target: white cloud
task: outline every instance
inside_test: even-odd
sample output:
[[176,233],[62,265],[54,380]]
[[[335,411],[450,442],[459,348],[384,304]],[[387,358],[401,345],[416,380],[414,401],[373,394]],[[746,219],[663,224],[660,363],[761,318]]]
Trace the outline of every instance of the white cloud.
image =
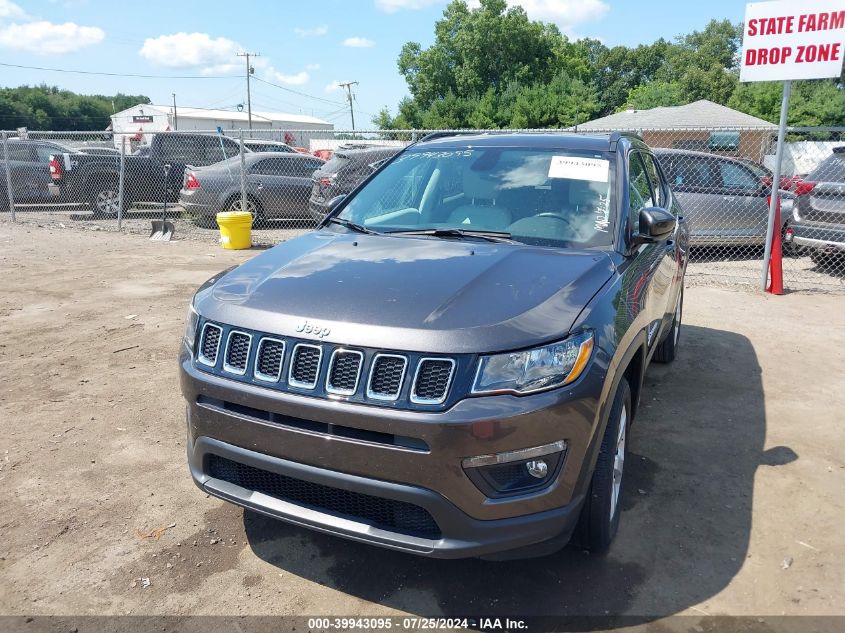
[[557,24],[564,32],[571,34],[574,27],[583,23],[601,19],[607,14],[610,8],[608,4],[602,0],[509,0],[509,5],[519,5],[523,7],[530,18],[534,20],[541,20]]
[[301,85],[305,84],[309,81],[310,77],[308,73],[303,71],[293,75],[286,74],[273,70],[271,76],[278,82],[289,85]]
[[8,0],[0,0],[0,18],[21,19],[27,18],[23,9],[19,6]]
[[375,3],[379,9],[387,13],[393,13],[402,10],[418,10],[441,2],[444,0],[376,0]]
[[335,80],[325,86],[323,90],[327,93],[337,92],[335,91],[341,90],[341,83],[348,83],[348,80],[339,81]]
[[100,42],[105,38],[105,32],[99,27],[83,26],[70,22],[60,24],[38,19],[28,15],[20,6],[8,0],[0,0],[0,47],[42,55],[70,53]]
[[302,38],[311,37],[317,37],[326,35],[328,32],[328,26],[324,24],[314,27],[307,28],[297,27],[293,29],[295,34]]
[[105,32],[97,27],[81,26],[71,22],[57,24],[46,21],[35,21],[21,24],[15,23],[0,26],[0,46],[41,55],[62,54],[70,53],[100,42],[105,38]]
[[313,63],[305,65],[306,70],[315,71],[320,69],[320,64],[318,63]]
[[220,37],[213,39],[206,33],[192,33],[181,32],[173,34],[159,36],[155,38],[147,38],[139,52],[142,57],[155,64],[175,68],[182,68],[200,66],[209,66],[230,65],[238,52],[242,50],[238,44],[228,38]]
[[369,48],[375,46],[375,41],[362,37],[349,37],[342,41],[342,45],[346,47],[359,48]]

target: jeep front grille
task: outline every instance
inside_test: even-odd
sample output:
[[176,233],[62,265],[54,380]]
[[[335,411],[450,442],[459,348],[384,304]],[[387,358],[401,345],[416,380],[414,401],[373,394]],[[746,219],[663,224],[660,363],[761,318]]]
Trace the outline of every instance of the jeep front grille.
[[389,407],[443,407],[453,404],[462,394],[449,395],[456,383],[463,389],[474,366],[475,358],[467,355],[457,357],[427,356],[418,352],[399,352],[368,348],[350,348],[330,342],[284,337],[207,321],[202,323],[197,343],[195,360],[197,368],[224,378],[249,383],[278,391],[308,392],[313,397],[342,396],[350,401]]
[[353,395],[357,389],[361,367],[363,360],[363,354],[359,351],[338,349],[332,354],[326,384],[326,392],[342,395]]
[[284,359],[285,342],[281,340],[270,338],[262,338],[259,344],[256,356],[256,361],[254,373],[255,377],[260,380],[272,382],[278,382],[280,378]]
[[411,397],[412,402],[423,404],[435,404],[442,403],[446,399],[454,368],[454,361],[450,359],[430,358],[423,358],[419,363],[414,381]]
[[244,332],[232,330],[229,334],[224,359],[224,370],[228,372],[242,375],[246,373],[246,369],[251,345],[252,336]]
[[212,367],[216,365],[219,347],[222,334],[222,330],[220,327],[210,323],[206,323],[202,331],[201,339],[198,356],[198,361],[204,364]]
[[402,355],[378,354],[373,361],[367,391],[367,397],[382,400],[397,400],[401,391],[407,364],[407,359]]
[[289,378],[289,382],[292,386],[309,389],[314,389],[317,383],[322,355],[322,348],[318,346],[306,344],[297,344],[293,350],[293,354],[290,366]]

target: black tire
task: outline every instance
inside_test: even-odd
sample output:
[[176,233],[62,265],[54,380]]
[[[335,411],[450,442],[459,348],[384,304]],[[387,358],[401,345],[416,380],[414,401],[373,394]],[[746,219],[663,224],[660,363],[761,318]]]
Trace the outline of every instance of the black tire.
[[665,363],[671,363],[675,358],[679,342],[682,322],[683,304],[683,287],[679,294],[678,301],[676,305],[675,312],[670,329],[664,339],[657,344],[653,358],[656,362]]
[[[89,203],[94,217],[101,218],[117,218],[119,205],[119,182],[108,180],[99,185],[95,186],[91,191]],[[123,210],[125,211],[127,207],[125,200]]]
[[[623,377],[617,388],[588,493],[582,509],[574,543],[597,554],[607,552],[618,530],[621,511],[621,499],[624,488],[624,466],[628,444],[627,439],[632,419],[631,412],[632,397],[627,379]],[[621,463],[616,458],[620,449],[622,453]],[[625,430],[620,436],[620,426]],[[618,487],[614,484],[618,478]],[[616,477],[617,465],[619,470]]]

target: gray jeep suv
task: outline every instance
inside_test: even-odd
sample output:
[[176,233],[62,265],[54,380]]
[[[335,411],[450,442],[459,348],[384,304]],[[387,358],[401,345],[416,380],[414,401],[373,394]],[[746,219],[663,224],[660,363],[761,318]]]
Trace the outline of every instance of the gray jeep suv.
[[181,387],[187,401],[188,459],[193,480],[207,493],[294,524],[401,551],[444,558],[536,555],[558,549],[574,537],[581,546],[600,552],[610,545],[619,523],[629,431],[638,409],[644,373],[651,360],[672,361],[679,342],[688,231],[664,176],[647,146],[636,137],[615,134],[595,136],[550,133],[431,136],[397,154],[333,209],[319,229],[286,242],[204,283],[192,300],[180,357]]

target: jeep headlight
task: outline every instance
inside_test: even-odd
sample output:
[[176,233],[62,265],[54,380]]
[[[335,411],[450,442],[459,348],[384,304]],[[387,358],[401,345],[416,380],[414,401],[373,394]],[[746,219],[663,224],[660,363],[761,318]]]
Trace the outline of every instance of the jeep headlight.
[[488,394],[503,393],[526,394],[559,387],[575,381],[581,374],[589,361],[594,345],[594,336],[590,330],[569,337],[563,341],[523,351],[485,356],[481,358],[472,391],[473,394]]
[[183,340],[189,349],[193,352],[195,342],[196,338],[199,319],[199,315],[194,306],[192,300],[189,306],[186,318],[186,325]]

